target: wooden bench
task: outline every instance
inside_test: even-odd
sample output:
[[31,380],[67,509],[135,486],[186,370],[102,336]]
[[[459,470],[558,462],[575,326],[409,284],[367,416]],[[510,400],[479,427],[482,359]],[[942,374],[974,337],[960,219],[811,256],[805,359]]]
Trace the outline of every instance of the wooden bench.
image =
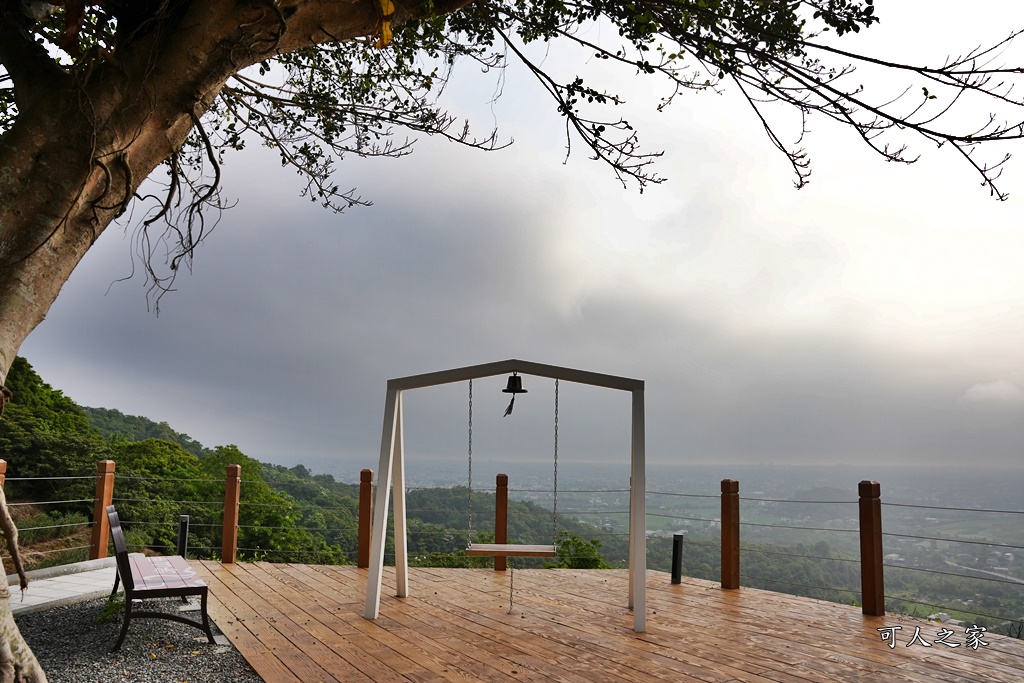
[[[177,556],[147,557],[139,553],[129,554],[116,508],[112,505],[106,507],[111,533],[116,555],[117,572],[111,598],[117,593],[119,582],[124,584],[125,600],[125,610],[124,621],[118,638],[111,651],[117,651],[122,644],[131,620],[141,618],[161,618],[197,627],[205,633],[210,644],[215,642],[210,626],[207,610],[208,588],[183,557]],[[132,600],[192,596],[200,596],[202,622],[197,622],[173,613],[132,610]]]

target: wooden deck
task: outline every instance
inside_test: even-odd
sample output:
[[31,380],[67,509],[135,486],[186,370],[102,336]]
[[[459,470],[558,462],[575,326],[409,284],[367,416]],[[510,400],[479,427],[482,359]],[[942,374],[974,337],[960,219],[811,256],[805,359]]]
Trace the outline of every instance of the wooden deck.
[[[384,681],[560,681],[579,683],[614,681],[833,683],[1020,682],[1024,673],[1024,641],[984,633],[988,647],[967,648],[963,627],[952,627],[958,647],[907,645],[918,625],[925,640],[934,643],[939,625],[899,616],[864,617],[858,608],[746,588],[722,591],[716,583],[686,578],[681,586],[670,586],[668,573],[648,572],[648,633],[632,633],[632,617],[625,607],[627,571],[516,570],[514,614],[508,615],[508,576],[481,569],[410,569],[410,598],[393,598],[394,574],[386,570],[380,619],[368,622],[363,615],[367,570],[345,567],[252,563],[225,565],[203,561],[197,569],[210,586],[210,615],[267,683]],[[893,649],[882,641],[878,628],[900,626]]]

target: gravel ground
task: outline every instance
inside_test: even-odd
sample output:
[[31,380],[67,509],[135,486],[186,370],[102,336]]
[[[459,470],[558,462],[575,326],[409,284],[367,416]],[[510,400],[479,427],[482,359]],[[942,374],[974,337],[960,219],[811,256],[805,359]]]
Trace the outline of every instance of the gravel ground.
[[[232,645],[209,644],[201,630],[161,619],[133,619],[121,649],[113,654],[109,650],[116,640],[123,618],[123,608],[107,624],[99,621],[107,600],[100,599],[15,617],[18,627],[37,656],[51,683],[108,683],[112,681],[129,681],[146,683],[264,683]],[[145,600],[145,608],[152,610],[176,610],[181,604],[180,599]],[[214,624],[212,630],[219,640],[225,640]]]

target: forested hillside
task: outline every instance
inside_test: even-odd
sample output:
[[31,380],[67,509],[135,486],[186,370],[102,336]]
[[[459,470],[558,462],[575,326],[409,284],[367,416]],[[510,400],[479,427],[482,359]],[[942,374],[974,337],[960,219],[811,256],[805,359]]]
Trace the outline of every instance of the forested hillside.
[[[108,410],[87,411],[41,379],[25,359],[17,358],[7,381],[15,396],[0,421],[0,452],[8,464],[7,494],[20,529],[30,565],[35,567],[84,559],[88,542],[87,523],[92,513],[96,463],[106,458],[116,461],[115,503],[122,517],[130,546],[159,554],[175,548],[178,515],[190,515],[190,551],[197,556],[212,557],[219,554],[225,466],[240,463],[243,473],[239,536],[240,558],[260,557],[272,552],[287,552],[297,558],[315,558],[324,562],[344,562],[354,548],[340,532],[331,538],[304,530],[304,507],[290,494],[273,489],[263,477],[264,466],[231,444],[210,449],[162,424]],[[350,495],[337,497],[335,518],[354,519],[356,504]],[[89,423],[95,414],[100,429]],[[28,529],[51,526],[36,532]]]

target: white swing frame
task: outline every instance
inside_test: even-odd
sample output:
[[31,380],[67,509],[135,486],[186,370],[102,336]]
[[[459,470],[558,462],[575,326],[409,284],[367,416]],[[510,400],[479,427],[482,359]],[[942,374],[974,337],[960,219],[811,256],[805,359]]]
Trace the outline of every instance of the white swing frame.
[[396,595],[401,598],[409,596],[402,394],[405,390],[428,387],[515,372],[630,392],[632,397],[631,462],[629,522],[629,581],[628,606],[633,612],[633,632],[646,632],[646,498],[644,381],[521,360],[510,359],[496,362],[388,380],[377,482],[364,618],[372,620],[379,616],[383,573],[386,524],[392,489],[395,489],[394,512]]

